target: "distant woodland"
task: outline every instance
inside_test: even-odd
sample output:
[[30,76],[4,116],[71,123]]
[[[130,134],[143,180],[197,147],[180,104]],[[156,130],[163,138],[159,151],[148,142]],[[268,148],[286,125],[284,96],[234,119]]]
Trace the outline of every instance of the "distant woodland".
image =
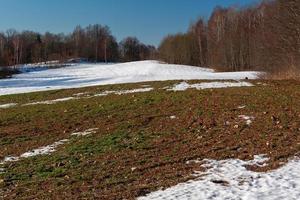
[[84,58],[92,62],[120,62],[144,60],[154,58],[156,50],[157,49],[153,46],[146,45],[142,43],[135,37],[128,37],[118,43],[112,34],[108,26],[97,25],[89,25],[88,27],[84,28],[77,26],[71,34],[57,34],[49,33],[41,34],[36,32],[28,31],[18,32],[13,29],[8,30],[4,33],[0,33],[0,66],[10,66],[28,63],[38,63],[47,61],[58,60],[63,61],[72,58]]
[[48,33],[42,34],[30,31],[18,32],[14,30],[9,30],[0,34],[0,66],[6,66],[55,60],[65,60],[71,58],[85,58],[91,61],[100,62],[121,62],[151,59],[158,59],[167,63],[184,64],[198,66],[207,66],[222,71],[260,70],[275,73],[287,72],[294,73],[300,70],[300,0],[266,0],[258,4],[243,8],[235,7],[224,8],[216,7],[209,19],[199,19],[191,25],[187,32],[166,36],[157,49],[153,46],[143,44],[136,37],[129,37],[118,43],[107,26],[91,25],[85,28],[77,26],[71,34],[58,34]]
[[190,27],[187,33],[172,35],[167,36],[160,45],[159,50],[160,57],[164,62],[202,66],[208,66],[221,71],[262,70],[274,73],[287,72],[294,73],[300,70],[300,0],[273,0],[271,1],[263,1],[257,5],[249,7],[241,8],[232,7],[228,8],[216,7],[208,21],[200,19]]

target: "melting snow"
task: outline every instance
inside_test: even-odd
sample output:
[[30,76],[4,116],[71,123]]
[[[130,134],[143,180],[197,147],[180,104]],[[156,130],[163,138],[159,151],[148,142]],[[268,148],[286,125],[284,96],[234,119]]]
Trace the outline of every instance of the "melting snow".
[[[88,98],[102,96],[106,96],[110,94],[115,94],[119,95],[128,94],[139,93],[152,91],[154,89],[152,88],[141,88],[139,89],[124,90],[116,91],[106,91],[99,94],[96,94],[92,96],[89,96],[79,97],[86,94],[87,93],[80,93],[72,95],[78,97],[69,97],[52,100],[48,100],[44,101],[35,102],[24,104],[22,106],[41,105],[50,105],[62,102],[73,100],[77,100],[83,98]],[[11,104],[6,104],[0,105],[0,109],[3,109],[13,107],[17,105],[18,104],[13,103]]]
[[73,94],[73,96],[77,96],[78,97],[88,95],[90,93],[85,92],[83,93],[79,93]]
[[298,200],[300,197],[300,160],[297,158],[291,160],[284,166],[276,170],[265,173],[254,172],[247,170],[245,166],[250,165],[265,166],[266,158],[262,156],[255,156],[254,160],[250,161],[244,161],[236,159],[232,159],[219,161],[213,160],[204,160],[202,166],[209,169],[205,172],[197,172],[198,178],[195,180],[179,184],[163,191],[154,192],[145,197],[137,198],[141,200],[191,200],[208,199],[218,200],[229,199],[252,200],[283,200]]
[[72,100],[77,99],[79,98],[71,97],[67,97],[65,98],[57,99],[53,100],[49,100],[45,101],[36,102],[25,104],[22,106],[37,105],[41,105],[43,104],[48,105],[55,104],[59,102],[62,102]]
[[239,118],[245,120],[247,125],[251,125],[253,119],[254,121],[255,117],[252,116],[240,115],[239,114]]
[[47,146],[42,147],[26,152],[19,156],[9,156],[5,157],[3,161],[0,162],[0,165],[2,165],[8,162],[13,162],[18,161],[22,158],[27,158],[36,156],[41,155],[46,155],[55,152],[57,147],[69,141],[68,139],[64,139]]
[[110,94],[115,94],[119,95],[128,94],[136,93],[149,92],[153,90],[153,88],[142,88],[138,89],[127,90],[113,91],[107,91],[94,95],[94,97],[101,96],[106,96]]
[[68,139],[63,139],[65,140],[61,140],[50,145],[39,148],[25,153],[20,156],[22,158],[35,157],[33,156],[44,155],[49,154],[55,152],[57,147],[69,141]]
[[[57,147],[66,143],[70,140],[68,139],[64,139],[50,145],[44,146],[24,153],[19,156],[7,156],[3,159],[5,160],[0,161],[0,165],[3,165],[9,162],[14,162],[18,161],[23,158],[36,157],[34,156],[43,155],[47,155],[52,153],[56,151]],[[95,133],[98,129],[99,128],[92,128],[85,131],[70,134],[73,136],[84,136]],[[4,171],[4,169],[2,168],[0,168],[0,173]]]
[[96,133],[96,131],[99,129],[97,128],[91,128],[93,129],[89,129],[85,131],[81,132],[77,132],[70,134],[73,136],[84,136]]
[[11,103],[7,104],[4,104],[0,105],[0,109],[4,109],[13,107],[17,105],[16,103]]
[[200,90],[202,89],[219,88],[237,87],[249,87],[254,86],[253,84],[246,82],[211,82],[195,84],[189,84],[185,82],[183,82],[174,86],[173,88],[167,90],[172,91],[184,91],[188,89],[193,88]]
[[254,79],[258,78],[259,72],[241,72],[217,73],[210,69],[204,68],[180,65],[163,64],[156,61],[142,61],[138,62],[134,62],[118,64],[80,64],[68,67],[18,74],[9,79],[0,79],[0,95],[24,93],[60,89],[85,87],[90,86],[127,83],[133,83],[151,81],[180,80],[239,80],[247,78]]
[[141,85],[141,87],[147,88],[148,87],[152,87],[149,85]]
[[118,91],[114,93],[120,95],[125,94],[140,93],[144,92],[148,92],[153,90],[153,88],[142,88],[140,89],[136,89],[130,90]]

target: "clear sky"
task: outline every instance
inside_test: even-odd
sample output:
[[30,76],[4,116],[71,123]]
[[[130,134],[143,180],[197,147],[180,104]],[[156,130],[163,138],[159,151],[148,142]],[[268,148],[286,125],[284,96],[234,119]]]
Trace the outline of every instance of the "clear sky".
[[76,25],[86,26],[97,23],[109,26],[113,34],[120,40],[127,36],[137,36],[143,43],[158,45],[163,37],[170,33],[185,32],[192,21],[201,16],[207,18],[211,13],[214,7],[218,5],[224,6],[235,5],[243,6],[251,4],[258,0],[0,0],[0,31],[4,31],[10,28],[18,30],[31,30],[43,33],[49,31],[55,33],[63,32],[68,33],[72,31]]

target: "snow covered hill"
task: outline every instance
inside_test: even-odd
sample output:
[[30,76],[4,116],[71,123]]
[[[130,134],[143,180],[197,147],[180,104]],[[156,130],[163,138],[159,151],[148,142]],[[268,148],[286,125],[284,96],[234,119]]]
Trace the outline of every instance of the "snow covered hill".
[[139,62],[134,62],[118,64],[83,64],[62,68],[31,72],[15,75],[13,78],[0,80],[0,95],[14,94],[60,89],[85,87],[90,86],[114,84],[127,83],[131,83],[151,81],[178,80],[239,80],[247,78],[252,79],[256,79],[260,73],[256,72],[241,72],[217,73],[210,69],[188,66],[163,64],[156,61],[141,61]]

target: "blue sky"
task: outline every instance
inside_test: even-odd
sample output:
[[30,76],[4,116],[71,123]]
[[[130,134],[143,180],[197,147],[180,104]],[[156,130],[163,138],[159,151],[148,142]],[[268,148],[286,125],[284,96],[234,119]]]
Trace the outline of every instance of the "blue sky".
[[258,0],[0,0],[0,31],[4,31],[10,28],[14,28],[18,30],[31,30],[40,32],[44,32],[48,31],[56,33],[62,32],[67,33],[71,32],[76,25],[86,26],[89,24],[97,23],[110,26],[113,35],[119,40],[127,36],[137,36],[143,43],[158,45],[162,38],[169,33],[185,32],[191,22],[201,16],[207,18],[210,14],[215,6],[219,5],[223,6],[236,5],[242,6],[251,4]]

